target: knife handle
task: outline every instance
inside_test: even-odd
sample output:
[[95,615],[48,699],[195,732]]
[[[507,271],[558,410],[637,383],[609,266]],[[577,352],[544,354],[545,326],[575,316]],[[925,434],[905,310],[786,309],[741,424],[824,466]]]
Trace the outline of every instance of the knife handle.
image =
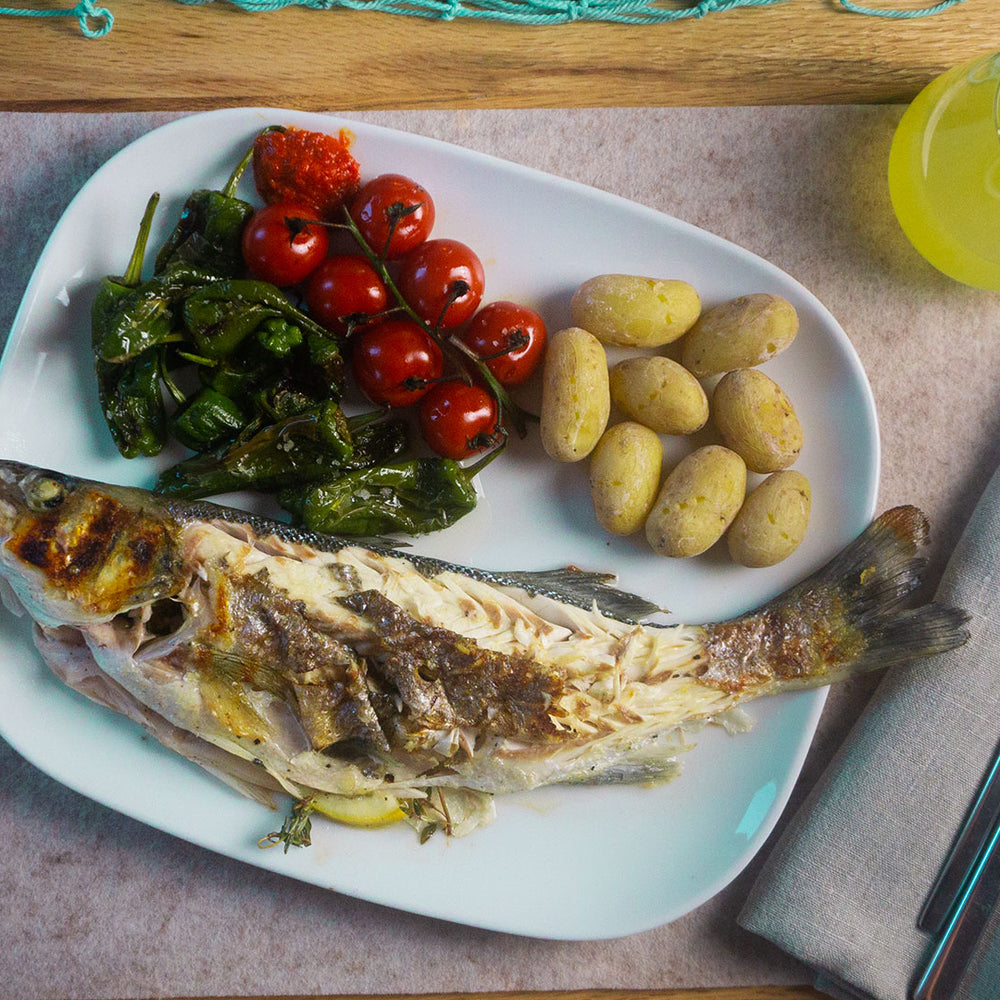
[[985,926],[992,914],[1000,895],[1000,823],[996,823],[978,860],[952,916],[911,994],[911,1000],[949,1000],[954,996],[963,977],[969,967]]

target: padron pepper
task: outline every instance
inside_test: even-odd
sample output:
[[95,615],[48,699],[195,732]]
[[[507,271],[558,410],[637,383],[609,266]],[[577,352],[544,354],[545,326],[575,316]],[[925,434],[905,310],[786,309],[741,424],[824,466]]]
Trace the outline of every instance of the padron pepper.
[[301,491],[279,493],[278,500],[306,530],[335,535],[376,537],[395,532],[417,535],[446,528],[476,507],[476,492],[471,479],[486,461],[464,468],[452,459],[418,458],[401,462],[356,470],[330,482],[320,483]]
[[158,351],[151,351],[121,364],[111,364],[98,359],[95,364],[100,404],[111,435],[120,453],[126,458],[157,455],[166,443],[167,423],[161,388]]
[[156,256],[154,274],[161,275],[179,265],[208,270],[219,277],[237,277],[245,271],[241,245],[243,229],[255,211],[253,205],[235,196],[241,178],[252,159],[253,151],[251,146],[221,190],[200,189],[193,192],[186,201],[174,229]]
[[[299,330],[297,337],[286,328],[285,336],[294,340],[306,335],[324,338],[333,343],[331,335],[290,302],[279,289],[268,283],[252,279],[228,279],[198,288],[185,298],[182,312],[184,323],[199,354],[208,359],[220,359],[232,356],[245,340],[272,319],[284,320],[288,328],[295,327]],[[343,363],[338,351],[339,364],[333,364],[331,356],[326,358],[326,366],[332,373],[331,389],[342,389]]]
[[161,474],[155,487],[156,491],[167,495],[192,499],[249,488],[267,491],[318,480],[336,473],[353,456],[355,448],[348,419],[336,403],[328,401],[310,410],[266,426],[247,439],[186,459]]
[[264,321],[256,332],[257,339],[262,346],[271,353],[280,358],[286,357],[297,347],[304,343],[301,328],[280,317],[273,317]]
[[271,378],[255,387],[248,397],[250,403],[255,410],[269,416],[271,420],[280,420],[309,410],[330,398],[325,394],[314,391],[312,386],[303,384],[289,373],[282,373],[276,378]]
[[154,193],[148,201],[125,273],[120,276],[106,276],[101,282],[91,308],[91,343],[97,359],[111,363],[124,363],[155,347],[182,339],[177,327],[175,308],[194,289],[214,282],[216,278],[209,273],[190,266],[177,267],[169,274],[143,281],[141,277],[146,249],[159,194]]
[[[121,362],[137,355],[146,347],[158,344],[173,331],[173,318],[160,296],[147,294],[141,278],[145,252],[159,195],[155,192],[148,201],[126,270],[122,276],[107,276],[101,281],[91,309],[91,341],[97,357],[107,362]],[[141,341],[141,349],[134,348]]]
[[[116,446],[125,458],[158,454],[166,441],[166,419],[158,375],[158,356],[153,353],[132,359],[126,364],[113,364],[101,359],[99,349],[95,369],[100,405]],[[91,333],[93,346],[97,349],[117,326],[123,314],[132,314],[136,307],[136,289],[140,285],[145,250],[159,196],[155,193],[148,201],[126,270],[121,276],[106,276],[100,283],[91,310]]]
[[204,387],[171,418],[170,428],[174,436],[186,447],[199,452],[236,437],[245,426],[248,419],[240,406],[229,397],[210,387]]

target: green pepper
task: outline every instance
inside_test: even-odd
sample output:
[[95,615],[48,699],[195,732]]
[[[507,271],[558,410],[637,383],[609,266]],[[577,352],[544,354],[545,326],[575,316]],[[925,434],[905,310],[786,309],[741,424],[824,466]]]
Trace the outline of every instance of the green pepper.
[[148,347],[157,345],[172,333],[173,318],[164,306],[161,295],[150,295],[141,278],[146,247],[159,195],[155,192],[148,201],[126,270],[122,276],[107,276],[101,281],[91,309],[91,344],[100,359],[110,362],[120,362],[136,356]]
[[175,306],[196,288],[212,283],[216,278],[209,273],[190,266],[177,267],[168,275],[141,280],[145,252],[159,195],[154,193],[148,201],[126,271],[123,276],[107,276],[100,283],[91,308],[91,343],[97,357],[106,362],[120,363],[133,359],[152,347],[182,339],[176,328]]
[[329,389],[336,391],[342,379],[343,361],[337,341],[328,334],[318,335],[314,333],[307,333],[306,338],[307,355],[310,369],[317,382]]
[[121,364],[111,364],[97,359],[95,365],[100,405],[113,439],[120,453],[127,458],[157,455],[162,449],[166,440],[166,418],[160,382],[160,368],[158,352],[151,351]]
[[445,528],[475,508],[477,498],[471,479],[481,465],[466,469],[451,459],[420,458],[351,472],[333,481],[317,484],[299,493],[283,490],[277,499],[306,529],[326,534],[373,537],[395,532],[417,535]]
[[309,387],[303,385],[289,373],[281,373],[277,379],[273,378],[261,384],[250,394],[249,399],[255,409],[269,416],[270,421],[281,420],[309,410],[324,402],[324,398]]
[[243,228],[254,212],[253,205],[236,197],[236,191],[240,180],[252,158],[253,149],[252,145],[220,191],[204,189],[194,191],[185,202],[176,226],[156,256],[154,274],[161,275],[180,265],[191,265],[209,270],[221,277],[235,277],[245,272],[241,246]]
[[302,329],[282,318],[272,317],[264,322],[257,330],[257,339],[266,350],[280,358],[284,358],[291,353],[293,349],[301,345],[303,341]]
[[[229,356],[266,321],[277,318],[299,328],[300,332],[326,338],[333,344],[331,335],[292,304],[279,289],[268,283],[251,279],[227,279],[200,287],[186,297],[183,309],[184,322],[199,353],[207,358],[217,359]],[[337,377],[338,384],[343,377],[342,360]]]
[[248,439],[184,460],[160,475],[155,488],[158,492],[177,497],[196,498],[248,488],[274,490],[300,483],[314,482],[337,472],[352,458],[354,447],[349,422],[336,402],[329,401],[311,410],[285,419],[265,427]]
[[259,388],[273,378],[273,360],[263,356],[262,352],[250,352],[229,357],[210,364],[204,364],[199,367],[199,374],[202,384],[213,388],[222,394],[247,404]]
[[140,283],[146,247],[159,197],[159,193],[154,193],[148,201],[124,275],[118,276],[108,275],[101,280],[91,309],[92,331],[92,343],[95,347],[104,340],[105,331],[114,321],[122,302],[129,297]]
[[170,426],[174,435],[181,443],[195,451],[201,451],[234,438],[245,426],[247,419],[240,406],[229,397],[210,387],[202,388],[172,419]]

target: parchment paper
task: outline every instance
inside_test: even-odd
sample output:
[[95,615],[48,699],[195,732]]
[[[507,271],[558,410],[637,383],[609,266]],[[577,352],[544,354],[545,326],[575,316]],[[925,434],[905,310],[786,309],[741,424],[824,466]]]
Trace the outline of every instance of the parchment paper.
[[[54,783],[0,742],[0,992],[2,998],[120,998],[193,995],[378,993],[617,987],[634,989],[806,983],[808,970],[736,925],[735,919],[766,851],[719,896],[669,926],[623,939],[589,943],[553,943],[464,928],[366,904],[213,855],[124,818]],[[778,108],[404,112],[347,115],[440,138],[603,188],[698,224],[769,259],[809,287],[842,323],[869,373],[879,411],[883,452],[880,507],[906,502],[922,506],[935,526],[930,579],[932,586],[1000,456],[1000,295],[965,288],[936,273],[907,243],[891,211],[885,180],[887,148],[902,109],[891,107],[789,107]],[[0,113],[0,247],[0,333],[5,334],[48,234],[76,190],[116,150],[175,114],[53,115]],[[861,679],[833,691],[789,810],[800,803],[874,688],[875,679]],[[568,846],[565,871],[552,873],[554,893],[560,878],[583,878]]]

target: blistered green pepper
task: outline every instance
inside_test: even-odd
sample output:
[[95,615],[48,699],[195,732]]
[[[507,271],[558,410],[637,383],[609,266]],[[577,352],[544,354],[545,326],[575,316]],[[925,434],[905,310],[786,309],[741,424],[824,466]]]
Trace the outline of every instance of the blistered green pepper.
[[97,357],[108,362],[123,362],[162,342],[172,334],[173,318],[159,291],[152,292],[141,279],[146,247],[159,195],[153,193],[147,204],[126,270],[122,276],[106,276],[101,282],[91,308],[91,341]]
[[302,344],[303,338],[301,328],[282,318],[273,317],[264,322],[257,330],[257,338],[260,344],[271,353],[280,358],[288,356],[294,349]]
[[[95,371],[100,405],[116,446],[125,458],[158,454],[166,440],[166,422],[158,375],[159,359],[155,351],[121,364],[112,364],[98,356],[95,360]],[[100,283],[91,310],[91,338],[96,349],[121,322],[122,315],[133,316],[142,302],[135,292],[141,284],[141,275],[147,242],[159,196],[155,193],[148,201],[125,272],[119,276],[106,276]]]
[[420,458],[354,471],[330,482],[321,483],[301,491],[284,491],[278,495],[279,502],[308,530],[335,535],[374,537],[394,532],[403,532],[413,535],[439,530],[452,524],[476,507],[476,493],[471,480],[479,465],[467,469],[450,459]]
[[343,377],[343,359],[336,340],[325,333],[321,335],[311,332],[306,333],[306,345],[311,377],[328,392],[337,391]]
[[312,387],[303,385],[290,375],[283,373],[280,377],[261,384],[251,393],[249,398],[253,407],[269,417],[271,421],[281,420],[305,412],[325,401],[326,397],[313,391]]
[[123,302],[131,296],[140,283],[146,247],[159,197],[155,192],[148,201],[125,272],[119,276],[108,275],[101,280],[91,309],[92,331],[92,343],[95,348],[104,340],[105,331],[114,320]]
[[294,484],[312,482],[339,471],[355,452],[349,422],[338,405],[330,401],[312,409],[267,426],[248,439],[190,458],[167,470],[158,479],[155,489],[167,495],[190,498],[202,497],[248,488],[274,490]]
[[249,357],[230,357],[210,365],[202,365],[198,370],[203,385],[209,386],[222,394],[235,400],[249,401],[261,385],[267,382],[271,375],[271,365],[268,358]]
[[240,180],[252,158],[253,150],[252,146],[235,169],[223,188],[218,191],[205,189],[194,191],[185,203],[176,226],[157,254],[154,273],[160,275],[179,265],[190,265],[209,270],[220,277],[236,277],[245,271],[241,246],[243,228],[254,212],[253,205],[236,197],[236,191]]
[[[299,310],[274,285],[251,279],[234,279],[220,281],[197,289],[186,297],[183,308],[184,323],[198,352],[206,358],[217,359],[231,356],[244,341],[267,321],[274,319],[284,320],[289,326],[297,327],[300,333],[325,338],[336,348],[330,334]],[[342,359],[337,369],[336,381],[339,386],[343,376]]]
[[122,363],[137,357],[149,349],[182,339],[176,317],[176,306],[196,288],[210,284],[217,280],[211,273],[186,265],[177,267],[168,274],[143,281],[141,277],[147,243],[159,195],[154,193],[148,201],[126,271],[122,276],[107,276],[101,282],[91,308],[91,341],[96,357],[105,362]]
[[127,458],[157,455],[165,445],[167,425],[160,381],[159,360],[157,351],[152,351],[120,364],[111,364],[98,359],[95,364],[100,404],[113,439],[120,453]]
[[171,420],[170,427],[174,435],[181,443],[195,451],[202,451],[224,441],[229,441],[236,437],[246,424],[247,419],[242,409],[234,400],[212,388],[207,387],[200,390]]

